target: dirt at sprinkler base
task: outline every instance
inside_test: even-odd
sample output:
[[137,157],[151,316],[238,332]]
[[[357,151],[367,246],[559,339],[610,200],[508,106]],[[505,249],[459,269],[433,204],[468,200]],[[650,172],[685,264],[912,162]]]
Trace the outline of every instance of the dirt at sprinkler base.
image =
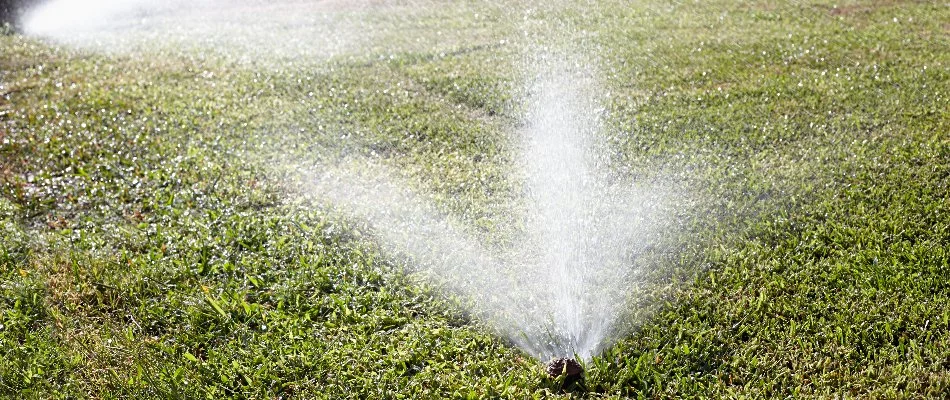
[[554,358],[547,364],[546,371],[551,378],[557,378],[562,375],[565,375],[565,384],[569,384],[581,380],[583,377],[583,367],[575,360],[571,358]]

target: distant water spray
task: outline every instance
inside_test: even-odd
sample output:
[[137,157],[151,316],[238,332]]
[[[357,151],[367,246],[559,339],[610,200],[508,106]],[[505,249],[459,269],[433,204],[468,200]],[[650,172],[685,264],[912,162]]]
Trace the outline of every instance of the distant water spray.
[[117,21],[133,21],[133,17],[148,11],[158,11],[159,7],[154,3],[150,4],[145,0],[92,0],[88,1],[68,0],[52,0],[40,4],[25,14],[23,22],[27,33],[46,36],[67,38],[79,34],[101,30],[111,25],[116,26]]
[[595,73],[580,63],[544,55],[527,63],[536,67],[530,84],[521,163],[525,177],[526,229],[513,246],[502,250],[486,248],[463,224],[440,212],[381,165],[353,160],[326,169],[310,178],[313,194],[349,213],[371,223],[387,252],[409,256],[412,272],[459,296],[475,315],[526,352],[542,360],[557,357],[592,357],[624,332],[617,320],[627,305],[637,271],[635,258],[652,243],[664,219],[660,209],[666,198],[658,188],[612,178],[599,137],[601,110],[597,100],[598,90]]
[[362,22],[346,11],[366,6],[368,0],[311,2],[292,0],[161,0],[48,0],[39,2],[22,15],[21,23],[26,34],[78,47],[108,52],[120,52],[140,50],[154,51],[158,49],[215,51],[219,54],[243,60],[263,61],[284,58],[321,60],[362,46],[365,35],[358,35]]
[[[37,0],[20,16],[19,23],[25,34],[76,47],[109,53],[154,52],[213,55],[229,60],[257,64],[292,61],[317,64],[336,57],[377,57],[405,51],[447,51],[471,44],[472,30],[480,29],[476,21],[462,27],[456,23],[462,16],[476,14],[482,6],[475,4],[453,4],[451,8],[436,0],[390,1],[367,0]],[[407,32],[417,32],[422,25],[441,34],[421,37]]]

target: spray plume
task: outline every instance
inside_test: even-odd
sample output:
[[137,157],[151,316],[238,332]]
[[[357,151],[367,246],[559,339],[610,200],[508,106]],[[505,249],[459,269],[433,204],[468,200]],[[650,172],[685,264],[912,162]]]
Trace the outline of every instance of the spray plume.
[[622,314],[636,274],[635,257],[651,245],[663,221],[664,192],[659,188],[611,178],[602,143],[598,139],[601,110],[596,100],[597,87],[594,73],[579,63],[552,56],[539,56],[526,64],[535,66],[531,79],[520,166],[525,170],[524,199],[527,206],[526,227],[512,248],[499,249],[487,248],[460,222],[444,214],[385,167],[370,161],[351,160],[326,168],[310,177],[310,193],[372,226],[387,252],[409,256],[411,271],[460,297],[478,317],[514,344],[538,359],[578,356],[587,360],[624,333],[617,320]]

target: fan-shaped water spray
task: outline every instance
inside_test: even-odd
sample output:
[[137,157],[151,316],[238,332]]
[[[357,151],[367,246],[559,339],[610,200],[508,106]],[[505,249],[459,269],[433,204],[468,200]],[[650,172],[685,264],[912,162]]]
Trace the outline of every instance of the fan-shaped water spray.
[[623,331],[617,323],[637,271],[634,258],[652,242],[663,220],[660,210],[665,198],[661,189],[620,179],[612,179],[599,138],[601,110],[597,100],[596,73],[572,59],[547,55],[532,58],[526,120],[521,134],[523,151],[518,164],[525,170],[524,194],[526,227],[514,246],[501,250],[487,248],[458,221],[440,212],[383,166],[363,160],[341,163],[313,176],[311,192],[352,215],[370,222],[388,252],[409,255],[412,271],[461,297],[474,314],[526,352],[543,360],[560,357],[589,359]]

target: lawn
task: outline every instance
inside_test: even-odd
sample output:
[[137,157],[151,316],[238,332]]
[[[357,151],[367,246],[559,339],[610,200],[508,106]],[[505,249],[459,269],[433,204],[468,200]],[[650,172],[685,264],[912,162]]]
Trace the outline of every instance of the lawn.
[[[948,398],[950,389],[950,7],[937,1],[795,2],[626,2],[607,0],[556,6],[498,2],[415,3],[327,11],[331,29],[356,38],[328,51],[310,50],[306,42],[210,40],[133,38],[112,47],[78,46],[10,32],[0,36],[0,396],[12,398],[541,398],[548,397],[739,398]],[[651,255],[648,269],[630,289],[637,299],[624,318],[630,332],[587,364],[584,384],[565,387],[545,374],[543,363],[518,350],[466,309],[464,301],[413,275],[405,260],[385,252],[368,225],[306,194],[306,172],[343,157],[371,159],[390,168],[445,213],[477,229],[487,242],[503,247],[516,232],[521,176],[514,172],[525,111],[525,55],[546,47],[584,51],[603,88],[602,134],[611,148],[610,166],[620,175],[665,184],[689,193],[671,219],[662,250]],[[280,35],[285,25],[275,23],[252,35]]]

